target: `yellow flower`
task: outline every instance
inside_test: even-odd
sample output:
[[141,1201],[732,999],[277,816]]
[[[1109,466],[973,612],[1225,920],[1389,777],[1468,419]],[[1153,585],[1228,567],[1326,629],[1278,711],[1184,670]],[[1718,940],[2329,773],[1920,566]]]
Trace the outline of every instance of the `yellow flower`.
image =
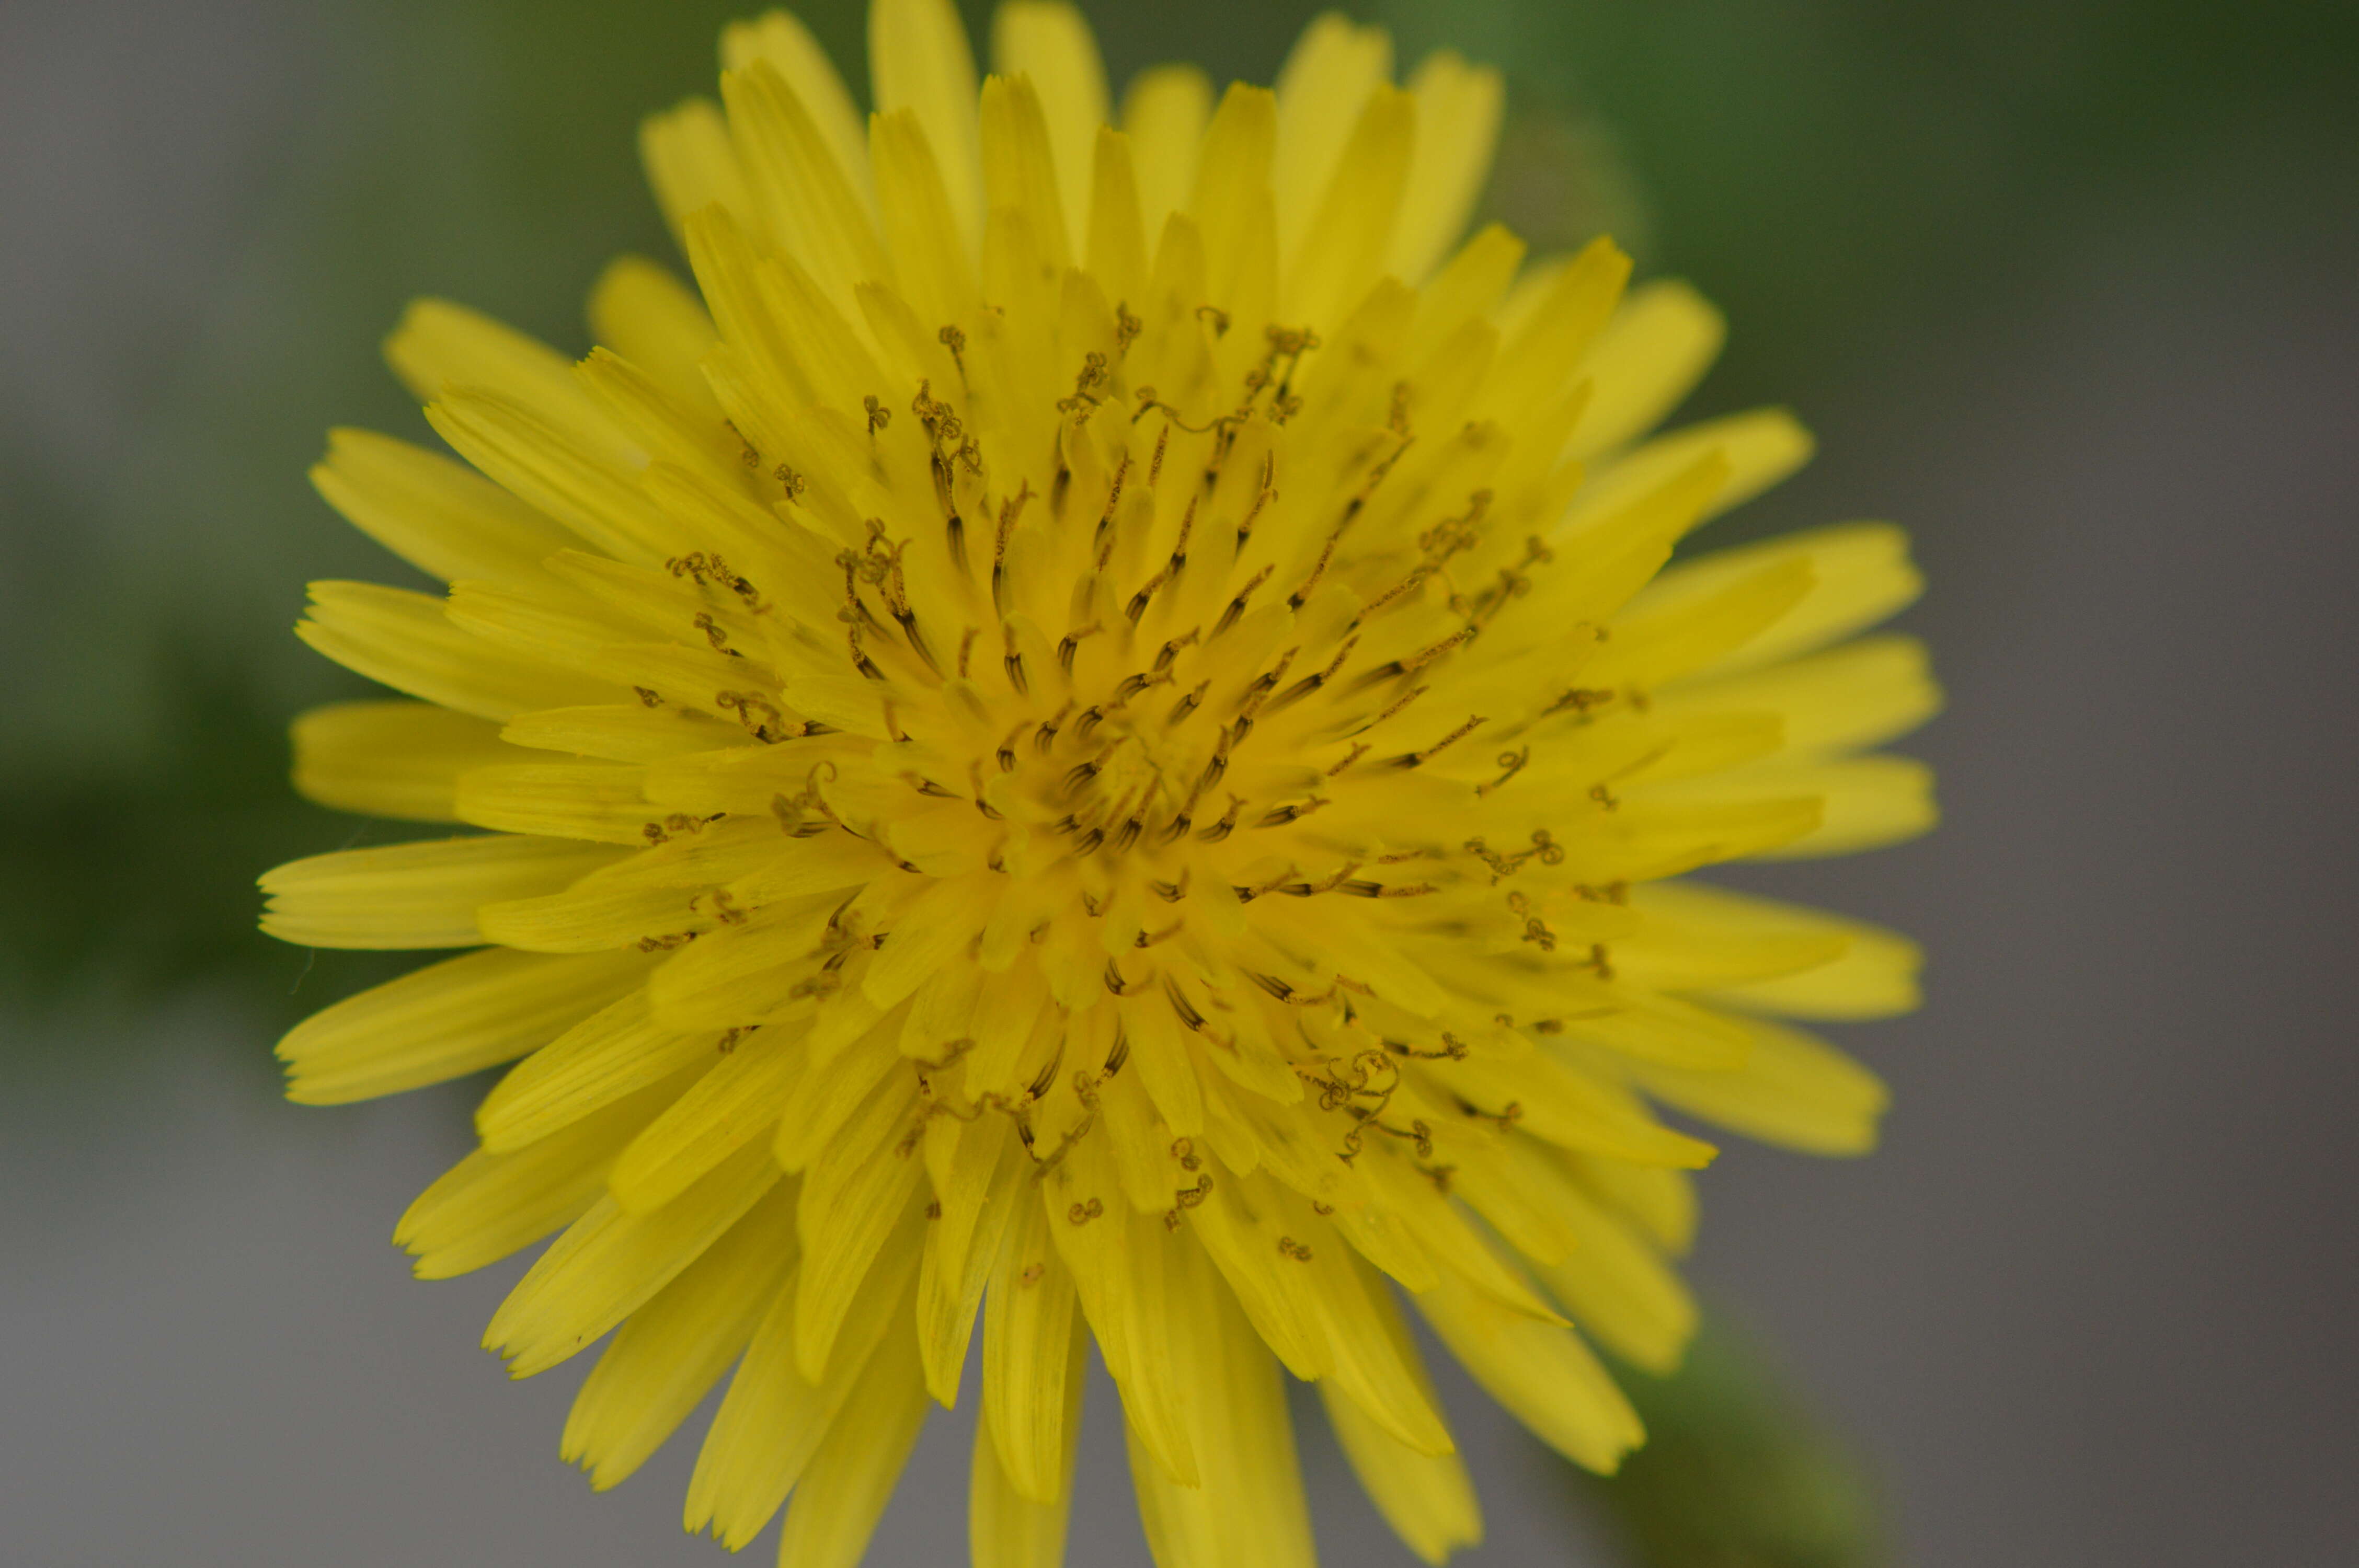
[[1625,289],[1628,261],[1608,243],[1535,264],[1497,227],[1458,243],[1498,124],[1498,76],[1438,54],[1397,89],[1383,34],[1321,19],[1270,91],[1150,70],[1111,114],[1093,41],[1063,5],[1005,5],[983,87],[947,0],[877,0],[870,20],[877,112],[866,123],[806,31],[782,13],[727,31],[722,93],[649,121],[645,156],[698,287],[641,259],[615,263],[590,301],[598,349],[579,364],[448,303],[417,305],[388,354],[466,467],[386,438],[340,430],[314,479],[352,522],[451,587],[448,596],[322,582],[299,633],[321,653],[412,697],[321,709],[296,725],[299,787],[338,807],[493,831],[318,857],[271,872],[266,930],[324,946],[473,949],[318,1013],[280,1044],[298,1101],[350,1102],[515,1063],[476,1112],[482,1145],[417,1200],[397,1232],[427,1278],[463,1272],[560,1232],[493,1319],[486,1341],[527,1377],[613,1335],[573,1408],[562,1447],[603,1488],[634,1471],[735,1364],[690,1482],[686,1523],[740,1547],[786,1503],[782,1563],[854,1562],[933,1400],[951,1401],[982,1317],[972,1533],[979,1564],[1051,1564],[1060,1557],[1087,1343],[1119,1385],[1141,1514],[1166,1567],[1310,1561],[1281,1369],[1311,1382],[1376,1507],[1430,1561],[1479,1538],[1475,1501],[1400,1309],[1404,1298],[1497,1400],[1573,1461],[1607,1471],[1643,1434],[1590,1340],[1647,1369],[1675,1363],[1695,1314],[1674,1271],[1710,1146],[1656,1119],[1653,1105],[1832,1154],[1865,1150],[1884,1096],[1868,1074],[1777,1017],[1866,1018],[1913,1004],[1915,950],[1881,931],[1685,881],[1712,861],[1841,853],[1918,833],[1933,816],[1921,767],[1861,752],[1919,723],[1939,700],[1913,641],[1851,638],[1918,591],[1897,531],[1859,524],[1665,566],[1687,531],[1791,471],[1810,443],[1783,413],[1749,414],[1646,438],[1716,351],[1720,318],[1681,285]]

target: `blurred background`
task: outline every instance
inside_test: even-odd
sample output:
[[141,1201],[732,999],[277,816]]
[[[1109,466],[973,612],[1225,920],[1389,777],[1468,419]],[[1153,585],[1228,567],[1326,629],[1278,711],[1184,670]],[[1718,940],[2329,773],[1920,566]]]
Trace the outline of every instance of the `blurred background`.
[[[2359,1227],[2355,1227],[2359,897],[2359,10],[2347,5],[2020,0],[1939,7],[1852,0],[1366,0],[1409,59],[1440,43],[1507,65],[1513,117],[1488,209],[1551,248],[1610,228],[1652,274],[1686,276],[1730,310],[1731,345],[1690,414],[1787,402],[1821,438],[1813,467],[1713,531],[1723,540],[1859,514],[1910,524],[1933,587],[1908,623],[1933,643],[1952,704],[1914,748],[1941,769],[1947,826],[1919,846],[1754,881],[1910,930],[1933,955],[1924,1012],[1844,1036],[1895,1087],[1886,1148],[1863,1166],[1735,1149],[1709,1174],[1696,1271],[1719,1320],[1683,1376],[1638,1389],[1658,1441],[1614,1484],[1582,1482],[1455,1381],[1444,1388],[1483,1484],[1492,1538],[1467,1561],[1670,1568],[2346,1563],[2359,1558]],[[307,579],[405,575],[313,496],[302,474],[337,422],[428,438],[375,348],[412,295],[449,294],[581,352],[580,298],[612,253],[669,254],[633,151],[637,117],[712,85],[713,38],[733,0],[8,0],[0,9],[0,1563],[659,1564],[720,1562],[676,1524],[692,1441],[599,1498],[555,1454],[576,1368],[515,1388],[474,1341],[515,1271],[419,1286],[386,1239],[394,1217],[467,1142],[465,1087],[330,1111],[285,1105],[268,1048],[288,1022],[383,973],[375,962],[282,947],[253,931],[260,869],[387,834],[300,805],[283,785],[287,717],[358,687],[288,635]],[[1168,57],[1266,81],[1314,5],[1256,0],[1088,4],[1116,76]],[[961,1561],[969,1412],[934,1422],[870,1561]],[[1103,1386],[1074,1526],[1075,1564],[1145,1563]],[[1314,1421],[1303,1443],[1328,1561],[1404,1564]],[[812,0],[801,12],[860,81],[863,25],[847,0]]]

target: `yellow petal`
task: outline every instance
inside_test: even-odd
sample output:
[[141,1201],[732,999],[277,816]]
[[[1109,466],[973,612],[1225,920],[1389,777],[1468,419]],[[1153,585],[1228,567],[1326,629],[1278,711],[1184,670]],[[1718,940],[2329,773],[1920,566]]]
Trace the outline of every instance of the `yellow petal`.
[[717,419],[720,412],[700,366],[717,341],[717,331],[701,299],[669,269],[643,257],[626,254],[610,263],[592,288],[587,315],[594,339],[652,375],[672,397]]
[[[953,177],[944,168],[922,120],[913,109],[875,114],[870,124],[871,146],[886,239],[895,259],[901,290],[926,323],[950,324],[965,316],[974,292],[973,262],[980,240],[969,236],[951,191]],[[980,208],[979,189],[969,200]],[[973,180],[980,187],[979,167]]]
[[1915,943],[1882,928],[1813,910],[1687,881],[1654,883],[1630,891],[1633,903],[1651,914],[1661,913],[1695,933],[1698,946],[1788,943],[1832,948],[1834,956],[1794,972],[1747,979],[1737,984],[1712,982],[1708,1002],[1799,1017],[1852,1020],[1887,1016],[1911,1010],[1919,1000],[1917,977],[1923,957]]
[[512,1378],[530,1377],[571,1357],[627,1317],[723,1236],[782,1175],[760,1147],[752,1147],[723,1163],[666,1208],[650,1214],[630,1214],[609,1197],[601,1199],[538,1259],[494,1314],[484,1337],[485,1346],[505,1355]]
[[1649,1093],[1675,1108],[1766,1141],[1825,1155],[1856,1155],[1872,1150],[1888,1095],[1878,1079],[1862,1066],[1813,1034],[1757,1019],[1749,1022],[1754,1042],[1745,1067],[1730,1073],[1691,1073],[1648,1064],[1633,1064],[1632,1077]]
[[683,1522],[692,1533],[711,1525],[716,1538],[734,1550],[741,1548],[766,1526],[806,1469],[868,1363],[888,1332],[906,1336],[918,1259],[916,1225],[922,1223],[914,1208],[901,1245],[886,1249],[881,1265],[868,1275],[823,1382],[813,1384],[803,1379],[794,1366],[798,1292],[791,1281],[781,1288],[754,1335],[701,1449],[688,1491]]
[[1134,1422],[1127,1427],[1133,1477],[1143,1526],[1156,1560],[1162,1568],[1218,1568],[1248,1562],[1265,1568],[1311,1568],[1314,1559],[1306,1505],[1278,1366],[1257,1338],[1225,1287],[1195,1249],[1184,1246],[1175,1251],[1169,1351],[1178,1379],[1190,1393],[1189,1416],[1201,1470],[1201,1485],[1177,1485],[1149,1451]]
[[319,492],[347,519],[403,559],[444,580],[461,577],[501,579],[532,575],[542,559],[574,542],[567,531],[497,487],[448,459],[390,438],[360,429],[332,429],[328,453],[309,474]]
[[498,1260],[575,1221],[599,1198],[613,1156],[677,1091],[668,1077],[582,1117],[526,1148],[504,1152],[480,1150],[468,1155],[426,1189],[400,1217],[393,1241],[416,1255],[415,1272],[423,1280],[455,1277]]
[[[1407,1444],[1331,1383],[1318,1385],[1326,1413],[1346,1457],[1366,1493],[1405,1543],[1428,1563],[1440,1563],[1454,1550],[1481,1543],[1483,1530],[1480,1510],[1462,1460],[1454,1452],[1432,1453]],[[1422,1361],[1397,1310],[1386,1298],[1384,1318],[1395,1354],[1410,1369],[1429,1401],[1436,1403]]]
[[[907,110],[915,115],[940,166],[944,191],[967,254],[973,255],[981,239],[984,216],[975,68],[964,29],[950,0],[875,0],[869,9],[868,39],[875,103],[881,115]],[[886,173],[879,168],[880,194]]]
[[1645,1440],[1641,1421],[1602,1365],[1571,1328],[1551,1325],[1509,1311],[1459,1281],[1447,1277],[1433,1290],[1416,1298],[1416,1303],[1438,1336],[1484,1388],[1541,1440],[1576,1464],[1600,1474],[1613,1474],[1626,1453]]
[[640,982],[647,960],[637,954],[559,957],[492,949],[439,962],[325,1009],[293,1028],[277,1046],[288,1072],[288,1097],[301,1104],[343,1103],[438,1083],[513,1059],[546,1044],[568,1027]]
[[753,216],[753,205],[731,141],[729,128],[718,106],[706,99],[691,98],[671,111],[648,117],[640,127],[641,157],[662,211],[676,238],[683,235],[688,218],[716,204],[747,220]]
[[[1479,416],[1517,418],[1566,387],[1570,372],[1604,329],[1619,303],[1631,267],[1630,258],[1603,237],[1584,248],[1563,271],[1528,322],[1504,341],[1499,362],[1486,383],[1478,407]],[[1580,525],[1570,516],[1562,526],[1570,530]]]
[[1060,1501],[1068,1485],[1081,1394],[1079,1351],[1084,1330],[1077,1307],[1074,1281],[1049,1238],[1050,1217],[1027,1196],[1019,1206],[988,1288],[982,1372],[984,1418],[1003,1478],[1016,1497],[1043,1507]]
[[1716,452],[1725,462],[1725,477],[1708,508],[1694,520],[1699,524],[1733,508],[1785,479],[1807,461],[1815,448],[1812,438],[1787,411],[1770,408],[1700,423],[1652,438],[1596,469],[1560,524],[1568,532],[1581,529],[1694,464],[1702,456]]
[[1714,666],[1713,675],[1764,667],[1833,643],[1886,618],[1913,602],[1922,589],[1922,578],[1909,560],[1906,534],[1888,524],[1849,524],[1814,530],[1704,557],[1670,573],[1648,592],[1649,602],[1662,603],[1709,591],[1731,576],[1798,557],[1809,559],[1813,576],[1812,590],[1793,610]]
[[492,647],[448,622],[442,601],[422,594],[363,583],[324,581],[311,584],[310,614],[295,630],[316,651],[382,684],[459,711],[501,721],[528,709],[611,699],[616,688],[547,663]]
[[865,145],[857,146],[858,165],[847,165],[821,117],[788,77],[765,58],[726,74],[722,81],[739,163],[774,246],[797,257],[839,309],[848,306],[858,283],[887,275],[889,264],[876,234],[864,186]]
[[1211,82],[1202,71],[1191,66],[1169,65],[1141,71],[1126,87],[1120,125],[1134,147],[1142,220],[1147,234],[1159,233],[1167,218],[1187,201],[1197,179],[1201,146],[1213,110]]
[[[823,1378],[854,1296],[909,1212],[922,1210],[915,1199],[922,1169],[913,1149],[902,1145],[911,1128],[916,1094],[908,1080],[888,1079],[842,1128],[806,1176],[799,1211],[806,1260],[798,1280],[797,1368],[807,1381],[817,1382]],[[899,1327],[915,1355],[914,1337],[906,1320]]]
[[[555,894],[485,905],[477,915],[482,932],[490,939],[508,946],[541,952],[597,952],[703,934],[719,925],[707,892],[692,893],[679,887],[613,880],[589,880]],[[627,860],[612,868],[620,872],[631,867]]]
[[[603,551],[619,558],[654,564],[690,544],[645,496],[635,477],[645,453],[583,438],[578,422],[569,420],[546,399],[524,400],[505,390],[462,384],[448,390],[426,410],[429,422],[444,439],[484,473]],[[568,371],[568,383],[576,396],[589,402]]]
[[995,12],[992,38],[993,69],[1005,75],[1028,75],[1046,112],[1049,144],[1056,167],[1067,232],[1078,236],[1090,232],[1091,165],[1100,129],[1109,119],[1107,88],[1103,64],[1090,26],[1074,6],[1056,0],[1009,0]]
[[455,388],[479,389],[535,409],[576,444],[606,456],[630,450],[629,438],[585,395],[572,379],[570,362],[556,351],[481,313],[444,299],[426,298],[413,302],[384,346],[390,364],[421,405],[435,402]]
[[475,1125],[486,1151],[508,1152],[539,1141],[616,1100],[692,1067],[709,1067],[718,1055],[712,1035],[661,1031],[652,1023],[643,987],[586,1018],[512,1068],[476,1108]]
[[935,1194],[919,1283],[919,1341],[929,1393],[947,1408],[953,1404],[982,1300],[999,1262],[1005,1238],[1018,1211],[1032,1207],[1019,1189],[1030,1165],[1010,1125],[993,1118],[964,1126],[944,1117],[929,1124],[929,1155],[941,1141],[938,1129],[958,1128],[957,1148],[933,1184]]
[[530,763],[477,769],[459,780],[456,810],[462,820],[514,833],[541,834],[605,843],[639,845],[649,841],[648,827],[660,827],[660,813],[647,803],[642,787],[643,770],[625,765],[600,763]]
[[799,99],[853,186],[865,196],[869,188],[866,137],[863,119],[845,83],[821,47],[799,20],[785,10],[772,10],[755,19],[734,22],[723,28],[721,50],[724,70],[746,71],[759,59],[777,70]]
[[1288,319],[1317,322],[1336,320],[1359,304],[1382,272],[1382,260],[1396,226],[1419,130],[1416,103],[1410,95],[1380,83],[1366,98],[1324,192],[1314,194],[1315,220],[1295,248],[1280,297],[1280,308]]
[[1372,1268],[1320,1227],[1316,1246],[1298,1246],[1291,1260],[1313,1275],[1312,1292],[1329,1348],[1330,1372],[1319,1381],[1321,1390],[1342,1395],[1393,1441],[1420,1454],[1440,1454],[1454,1446],[1428,1379],[1402,1325],[1389,1288]]
[[1662,1167],[1650,1167],[1562,1152],[1558,1156],[1577,1179],[1608,1208],[1628,1219],[1670,1254],[1683,1254],[1693,1243],[1698,1208],[1693,1182],[1683,1172]]
[[1068,224],[1060,182],[1040,92],[1027,77],[994,77],[984,81],[980,106],[980,135],[985,192],[995,217],[1003,210],[1021,214],[1038,245],[1041,264],[1060,271],[1071,265],[1070,235],[1082,232]]
[[1190,1368],[1177,1339],[1191,1332],[1182,1317],[1194,1303],[1182,1277],[1190,1270],[1211,1271],[1195,1242],[1168,1230],[1159,1219],[1143,1218],[1123,1199],[1111,1152],[1101,1140],[1084,1139],[1074,1144],[1038,1186],[1052,1241],[1071,1274],[1083,1311],[1122,1397],[1126,1420],[1161,1476],[1176,1487],[1194,1487],[1201,1476],[1189,1417]]
[[502,835],[419,842],[335,853],[287,863],[264,875],[259,883],[269,901],[261,923],[266,932],[282,940],[316,946],[393,949],[473,946],[485,941],[475,921],[479,905],[564,885],[617,859],[614,854],[568,842]]
[[563,1458],[590,1471],[593,1489],[607,1490],[633,1474],[689,1415],[742,1352],[796,1260],[793,1184],[775,1185],[738,1223],[623,1324],[585,1380],[569,1412],[560,1446]]
[[1930,676],[1927,650],[1914,638],[1886,635],[1861,639],[1831,650],[1730,675],[1707,674],[1657,696],[1657,709],[1669,715],[1733,710],[1776,713],[1785,751],[1805,754],[1837,754],[1879,744],[1911,730],[1939,711],[1943,695]]
[[1883,753],[1829,762],[1783,766],[1766,764],[1727,776],[1721,787],[1786,797],[1811,795],[1821,803],[1820,825],[1810,833],[1751,851],[1757,858],[1777,860],[1811,858],[1851,853],[1901,842],[1930,830],[1938,820],[1930,768],[1915,760]]
[[1338,13],[1327,12],[1315,18],[1294,45],[1276,81],[1277,157],[1271,173],[1278,209],[1279,254],[1289,260],[1312,230],[1312,217],[1372,93],[1391,77],[1392,53],[1389,37],[1380,28],[1357,27]]
[[455,821],[457,778],[476,767],[520,756],[500,741],[498,726],[478,718],[425,703],[407,701],[365,701],[329,705],[301,713],[292,724],[293,784],[301,795],[324,806],[375,816],[443,822]]
[[1556,1195],[1562,1220],[1574,1232],[1576,1246],[1561,1261],[1534,1265],[1541,1281],[1583,1328],[1618,1356],[1647,1371],[1665,1376],[1676,1369],[1697,1323],[1698,1310],[1685,1286],[1653,1248],[1614,1216],[1571,1189]]
[[609,1176],[609,1188],[626,1212],[649,1213],[669,1204],[744,1145],[766,1140],[807,1058],[784,1029],[761,1029],[732,1041],[724,1053],[706,1043],[702,1050],[712,1068],[624,1150]]
[[[1274,199],[1270,183],[1277,120],[1275,100],[1269,92],[1234,82],[1206,132],[1189,211],[1201,232],[1209,295],[1235,319],[1247,323],[1266,317],[1274,302],[1277,263]],[[1240,341],[1251,336],[1249,325]]]
[[1417,103],[1417,145],[1390,248],[1387,271],[1408,284],[1420,285],[1457,242],[1489,177],[1503,112],[1505,85],[1495,67],[1470,65],[1452,51],[1440,50],[1421,60],[1407,84]]
[[970,1552],[973,1568],[1060,1568],[1063,1562],[1086,1368],[1086,1336],[1077,1319],[1067,1333],[1068,1359],[1057,1382],[1064,1400],[1051,1497],[1038,1500],[1018,1490],[1008,1477],[989,1415],[976,1423],[968,1504]]
[[1685,397],[1716,358],[1725,336],[1725,319],[1717,309],[1683,282],[1669,280],[1649,283],[1632,291],[1582,364],[1594,387],[1568,453],[1585,460],[1617,449],[1650,430]]
[[1583,671],[1583,678],[1601,687],[1633,686],[1647,691],[1714,663],[1788,615],[1809,596],[1816,579],[1812,565],[1807,557],[1788,556],[1723,581],[1716,591],[1691,593],[1664,603],[1647,604],[1643,595],[1616,619],[1610,643]]
[[929,1401],[915,1342],[907,1333],[891,1333],[877,1349],[794,1491],[780,1534],[779,1568],[856,1568],[905,1465],[929,1412]]

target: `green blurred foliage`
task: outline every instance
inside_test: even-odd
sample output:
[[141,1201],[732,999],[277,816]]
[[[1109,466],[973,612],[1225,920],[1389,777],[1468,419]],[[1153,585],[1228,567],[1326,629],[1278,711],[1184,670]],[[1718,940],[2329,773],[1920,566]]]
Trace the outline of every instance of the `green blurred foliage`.
[[1652,222],[1637,248],[1641,269],[1690,276],[1727,309],[1734,326],[1726,360],[1704,393],[1712,407],[1793,399],[1853,373],[1863,347],[1930,319],[1951,327],[2003,310],[2038,283],[2076,235],[2200,203],[2202,225],[2236,224],[2239,243],[2277,245],[2352,229],[2359,200],[2359,7],[2269,0],[2228,6],[2185,0],[2008,0],[1972,6],[1909,5],[1885,0],[1385,0],[1377,8],[1409,58],[1443,44],[1506,64],[1518,114],[1605,127],[1648,194]]
[[1616,1368],[1647,1427],[1648,1440],[1611,1479],[1581,1476],[1580,1486],[1603,1510],[1628,1551],[1633,1568],[1875,1568],[1895,1561],[1877,1500],[1862,1458],[1822,1423],[1762,1347],[1717,1314],[1709,1314],[1680,1370],[1666,1379]]

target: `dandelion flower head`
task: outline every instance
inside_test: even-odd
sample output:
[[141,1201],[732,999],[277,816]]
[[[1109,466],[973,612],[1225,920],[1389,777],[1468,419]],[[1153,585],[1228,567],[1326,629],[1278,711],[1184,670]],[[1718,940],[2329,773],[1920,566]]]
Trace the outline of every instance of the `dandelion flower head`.
[[295,862],[266,876],[268,931],[302,945],[464,951],[315,1014],[280,1044],[296,1100],[344,1103],[513,1064],[476,1110],[481,1146],[418,1198],[397,1231],[424,1277],[456,1275],[549,1238],[486,1335],[519,1378],[603,1343],[561,1440],[600,1488],[634,1471],[725,1379],[690,1482],[685,1522],[739,1548],[784,1509],[782,1563],[856,1562],[929,1411],[977,1360],[970,1534],[980,1565],[1060,1560],[1090,1346],[1114,1378],[1144,1526],[1165,1568],[1311,1562],[1283,1374],[1310,1382],[1375,1506],[1430,1561],[1480,1538],[1479,1512],[1406,1314],[1530,1430],[1581,1465],[1609,1471],[1644,1433],[1593,1345],[1642,1369],[1673,1366],[1696,1316],[1675,1271],[1709,1146],[1657,1110],[1832,1154],[1866,1149],[1884,1098],[1872,1076],[1786,1019],[1875,1017],[1914,1003],[1914,949],[1872,927],[1690,881],[1712,862],[1845,852],[1909,837],[1932,818],[1922,768],[1866,751],[1924,719],[1938,699],[1913,641],[1857,635],[1918,591],[1897,531],[1853,524],[1667,565],[1684,535],[1800,464],[1809,439],[1777,411],[1649,434],[1717,351],[1720,318],[1683,285],[1637,287],[1612,243],[1538,260],[1497,226],[1463,237],[1501,114],[1498,75],[1440,53],[1396,87],[1386,36],[1328,16],[1297,45],[1274,92],[1154,69],[1113,108],[1093,39],[1066,5],[1005,5],[983,82],[948,0],[876,0],[867,118],[806,31],[781,13],[726,31],[720,103],[695,100],[647,124],[645,161],[693,278],[626,257],[592,293],[593,351],[579,363],[451,303],[417,304],[387,349],[457,460],[382,436],[339,430],[313,477],[330,503],[449,592],[321,582],[299,633],[319,652],[406,696],[318,709],[296,724],[298,784],[334,806],[468,830]]

